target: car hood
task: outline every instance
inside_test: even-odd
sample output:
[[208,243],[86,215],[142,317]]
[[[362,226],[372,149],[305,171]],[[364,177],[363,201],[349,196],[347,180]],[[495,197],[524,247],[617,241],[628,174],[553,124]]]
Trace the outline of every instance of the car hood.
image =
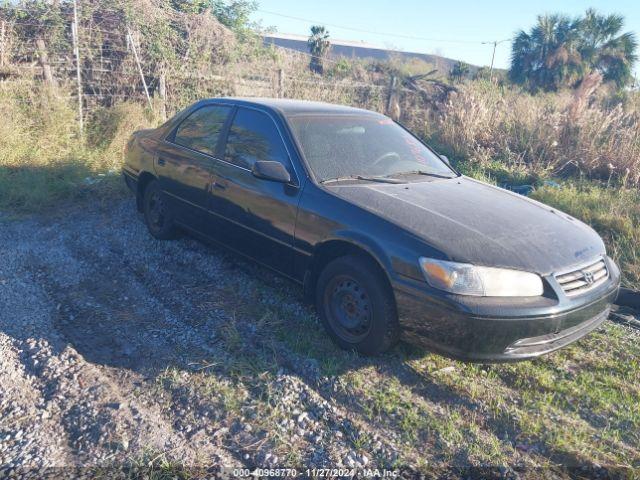
[[399,184],[365,183],[334,185],[328,187],[331,192],[347,201],[376,214],[416,235],[454,261],[524,270],[546,275],[595,258],[605,252],[604,245],[598,234],[585,224],[556,209],[509,191],[462,176],[457,178]]

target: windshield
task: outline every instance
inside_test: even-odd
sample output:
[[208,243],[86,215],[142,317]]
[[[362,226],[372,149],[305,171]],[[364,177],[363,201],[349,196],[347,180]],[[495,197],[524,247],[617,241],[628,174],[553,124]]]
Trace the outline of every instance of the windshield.
[[347,177],[390,177],[396,175],[415,173],[425,173],[448,177],[456,175],[438,156],[392,120],[382,116],[361,114],[363,115],[305,115],[289,117],[289,122],[300,144],[308,164],[319,182]]

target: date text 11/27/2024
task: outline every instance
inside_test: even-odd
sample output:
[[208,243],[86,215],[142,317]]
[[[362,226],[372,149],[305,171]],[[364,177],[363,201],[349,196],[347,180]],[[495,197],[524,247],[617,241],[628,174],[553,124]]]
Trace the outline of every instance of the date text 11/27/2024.
[[286,478],[294,478],[302,476],[312,478],[328,478],[341,477],[354,478],[357,473],[359,477],[366,478],[397,478],[400,473],[398,470],[377,469],[333,468],[309,468],[305,469],[285,468],[256,468],[252,469],[244,468],[234,468],[232,471],[232,476],[240,478],[254,477],[259,478],[267,477]]

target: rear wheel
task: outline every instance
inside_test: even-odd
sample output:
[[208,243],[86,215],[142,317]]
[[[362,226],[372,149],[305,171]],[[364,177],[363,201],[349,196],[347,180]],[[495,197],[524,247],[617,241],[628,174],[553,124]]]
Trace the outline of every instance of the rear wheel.
[[161,189],[157,180],[152,180],[146,187],[144,191],[143,202],[143,210],[145,222],[151,235],[158,239],[164,240],[176,238],[177,230],[175,226],[173,216],[167,203],[166,198]]
[[399,339],[399,327],[393,294],[378,268],[368,259],[354,255],[348,255],[334,260],[327,265],[321,273],[317,283],[316,298],[317,308],[325,328],[333,340],[343,349],[354,350],[367,355],[374,355],[390,349]]

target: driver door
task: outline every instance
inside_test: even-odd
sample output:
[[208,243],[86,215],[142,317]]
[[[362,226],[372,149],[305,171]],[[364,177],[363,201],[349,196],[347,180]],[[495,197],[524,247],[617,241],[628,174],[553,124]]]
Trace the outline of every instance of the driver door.
[[[293,249],[296,214],[301,190],[280,128],[270,114],[257,109],[246,107],[237,107],[225,143],[223,160],[218,162],[216,179],[211,189],[210,208],[212,215],[223,220],[224,226],[215,234],[219,239],[236,250],[287,275],[293,275]],[[289,172],[292,180],[288,184],[257,178],[251,172],[252,165],[259,160],[269,160],[281,162]]]

